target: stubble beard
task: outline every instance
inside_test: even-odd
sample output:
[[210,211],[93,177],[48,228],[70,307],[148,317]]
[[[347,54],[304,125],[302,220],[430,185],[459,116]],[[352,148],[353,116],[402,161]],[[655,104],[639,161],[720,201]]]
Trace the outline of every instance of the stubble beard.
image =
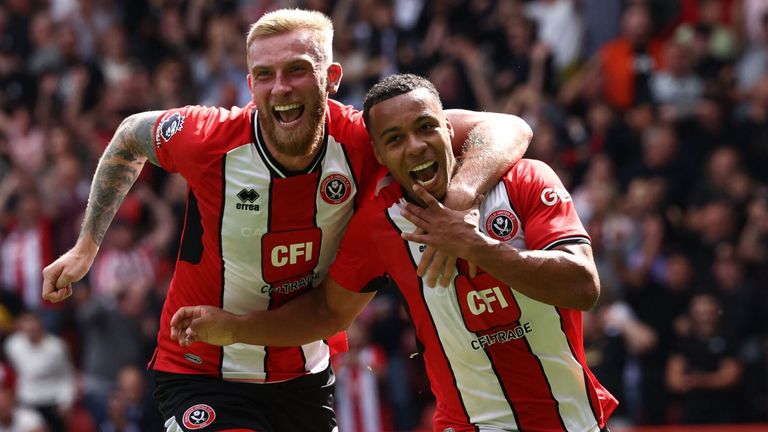
[[272,113],[266,110],[258,110],[259,122],[268,141],[281,153],[287,156],[293,157],[306,156],[310,154],[320,146],[323,133],[325,111],[328,95],[321,88],[314,99],[314,103],[306,105],[303,115],[307,117],[299,128],[287,131],[278,127]]

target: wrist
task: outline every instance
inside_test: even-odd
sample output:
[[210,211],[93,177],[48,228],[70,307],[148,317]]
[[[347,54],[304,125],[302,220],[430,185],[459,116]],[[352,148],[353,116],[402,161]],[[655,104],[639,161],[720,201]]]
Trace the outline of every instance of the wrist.
[[488,257],[495,258],[498,248],[503,246],[500,242],[483,234],[478,231],[477,234],[466,247],[465,251],[462,251],[463,255],[458,255],[461,257],[475,264],[480,267],[484,267],[484,263]]
[[73,252],[83,257],[88,259],[92,262],[97,254],[100,247],[89,235],[85,235],[80,237],[77,241],[73,248]]
[[228,337],[230,344],[239,343],[248,343],[242,339],[245,334],[246,334],[244,329],[248,328],[249,319],[251,314],[247,314],[241,315],[234,314],[229,321],[228,326],[227,325],[229,334]]

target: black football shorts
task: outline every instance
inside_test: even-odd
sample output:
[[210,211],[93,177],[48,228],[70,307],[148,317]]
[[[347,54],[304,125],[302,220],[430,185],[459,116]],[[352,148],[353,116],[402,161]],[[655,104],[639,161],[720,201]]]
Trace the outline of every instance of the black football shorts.
[[171,432],[243,430],[265,432],[305,431],[310,432],[337,432],[335,414],[333,409],[334,376],[329,366],[324,372],[308,375],[284,382],[259,384],[221,380],[208,376],[155,372],[155,398],[166,421],[166,431]]

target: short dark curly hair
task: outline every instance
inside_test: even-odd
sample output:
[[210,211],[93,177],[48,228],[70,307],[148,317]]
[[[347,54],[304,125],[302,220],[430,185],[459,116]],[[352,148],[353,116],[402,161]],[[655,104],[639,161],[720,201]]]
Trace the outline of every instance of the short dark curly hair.
[[434,85],[427,78],[412,74],[395,74],[382,79],[369,90],[364,99],[363,112],[363,118],[367,126],[370,121],[370,111],[372,107],[381,102],[412,91],[421,88],[427,89],[430,93],[434,95],[442,110],[442,102],[438,92]]

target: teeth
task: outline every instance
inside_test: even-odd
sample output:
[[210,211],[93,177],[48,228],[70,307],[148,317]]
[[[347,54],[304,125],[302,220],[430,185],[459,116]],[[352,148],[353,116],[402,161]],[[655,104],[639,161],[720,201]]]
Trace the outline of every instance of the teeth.
[[421,185],[421,186],[426,188],[429,185],[436,179],[434,178],[426,182],[421,180],[416,179],[416,182]]
[[410,169],[412,170],[409,171],[418,171],[426,168],[432,165],[436,161],[430,161],[418,165]]
[[302,107],[301,106],[301,104],[295,103],[294,104],[282,105],[278,105],[274,106],[274,110],[280,112],[298,108]]

